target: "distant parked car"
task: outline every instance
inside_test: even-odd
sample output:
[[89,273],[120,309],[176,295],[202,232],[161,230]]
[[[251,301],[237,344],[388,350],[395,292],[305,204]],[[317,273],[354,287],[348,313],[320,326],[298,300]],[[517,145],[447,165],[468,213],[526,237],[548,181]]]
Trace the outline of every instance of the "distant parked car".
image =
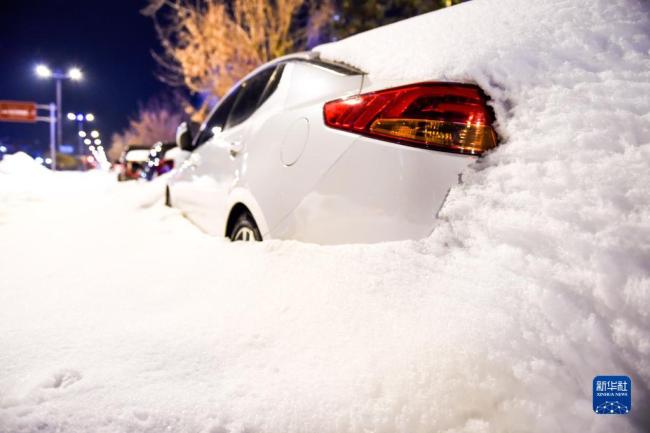
[[142,178],[149,181],[158,176],[169,172],[174,168],[176,161],[176,157],[180,150],[175,142],[156,142],[150,149],[148,159],[141,173]]
[[119,160],[118,177],[119,181],[133,180],[141,178],[141,173],[145,167],[149,157],[150,145],[132,144],[125,148]]
[[434,229],[436,216],[451,186],[459,181],[459,174],[480,155],[496,146],[497,137],[492,126],[494,115],[482,90],[476,84],[449,82],[388,82],[343,65],[324,61],[314,52],[287,56],[263,65],[234,86],[210,114],[194,139],[187,124],[181,124],[177,134],[178,146],[192,153],[170,179],[166,192],[166,204],[180,208],[189,219],[207,232],[245,241],[279,238],[321,243],[372,242],[425,237]]

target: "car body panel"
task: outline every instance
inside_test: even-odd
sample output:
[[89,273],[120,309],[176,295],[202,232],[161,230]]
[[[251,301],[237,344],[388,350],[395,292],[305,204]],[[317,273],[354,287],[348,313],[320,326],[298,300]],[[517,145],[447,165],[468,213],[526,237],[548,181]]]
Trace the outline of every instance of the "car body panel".
[[437,214],[445,199],[451,186],[461,181],[459,174],[477,158],[402,146],[360,136],[309,192],[295,209],[270,234],[275,238],[292,239],[323,244],[332,244],[356,242],[375,242],[405,239],[417,239],[429,235],[435,226]]
[[[267,229],[260,227],[260,231],[265,238],[269,237],[270,229],[281,221],[299,202],[323,173],[354,140],[355,136],[337,131],[333,134],[342,138],[333,141],[330,129],[325,127],[322,121],[322,99],[358,93],[362,80],[361,76],[348,76],[302,62],[290,62],[286,66],[276,91],[257,110],[249,119],[237,126],[220,132],[207,142],[195,149],[187,160],[172,177],[169,185],[173,205],[181,209],[187,217],[208,233],[224,235],[231,203],[230,197],[234,190],[244,188],[249,190],[256,199],[256,207],[245,202],[256,221],[264,220]],[[304,118],[310,126],[307,140],[299,158],[289,167],[282,162],[282,151],[287,132],[293,123]],[[236,156],[230,155],[229,148],[234,141],[241,146]],[[252,207],[264,208],[264,215],[256,214]],[[300,92],[306,82],[310,91]],[[320,146],[320,143],[329,141],[328,146]]]
[[173,177],[173,205],[180,208],[188,218],[208,233],[218,235],[223,235],[223,227],[225,227],[229,209],[227,207],[229,194],[239,180],[240,172],[237,162],[229,154],[231,142],[236,141],[241,141],[243,134],[242,129],[247,129],[248,125],[244,123],[232,129],[224,131],[216,135],[194,151]]
[[[214,136],[196,148],[174,172],[169,182],[171,202],[204,231],[221,236],[226,235],[230,211],[242,203],[253,216],[264,239],[289,239],[326,244],[384,241],[421,238],[430,234],[435,226],[437,215],[451,186],[460,182],[460,173],[478,158],[471,156],[421,149],[392,143],[325,126],[322,108],[327,101],[348,97],[364,92],[409,83],[373,79],[362,74],[337,72],[309,61],[313,56],[297,56],[270,63],[285,65],[275,92],[242,123],[232,128],[218,129]],[[267,68],[268,64],[259,68],[242,81],[241,88]],[[238,90],[232,90],[229,95],[236,95]]]
[[[283,81],[289,84],[286,89],[286,97],[282,107],[266,119],[264,112],[256,115],[260,122],[253,122],[258,128],[251,132],[251,151],[247,152],[242,181],[254,193],[265,212],[265,217],[271,229],[276,225],[294,208],[320,177],[336,160],[354,140],[354,136],[346,133],[332,135],[330,129],[325,127],[322,120],[322,99],[357,93],[361,87],[361,76],[344,76],[304,62],[297,62],[287,65]],[[282,158],[283,145],[287,139],[287,132],[299,119],[304,119],[309,125],[308,137],[299,157],[290,167],[283,163]],[[269,238],[269,232],[261,232],[265,238]],[[302,91],[306,86],[309,90]]]

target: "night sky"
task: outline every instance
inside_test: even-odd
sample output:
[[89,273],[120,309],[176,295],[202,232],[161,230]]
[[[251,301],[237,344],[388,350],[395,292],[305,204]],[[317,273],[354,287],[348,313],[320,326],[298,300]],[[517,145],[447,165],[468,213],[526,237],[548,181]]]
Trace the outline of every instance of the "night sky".
[[[33,67],[40,62],[46,64],[52,69],[66,70],[73,65],[81,68],[85,79],[80,82],[65,82],[63,88],[64,143],[76,143],[76,125],[64,119],[68,111],[91,112],[96,115],[96,126],[106,143],[110,143],[110,135],[126,126],[129,117],[136,113],[139,102],[144,102],[167,87],[155,78],[156,65],[150,51],[159,47],[151,19],[141,15],[139,11],[145,4],[145,0],[64,0],[0,0],[0,64],[2,68],[0,79],[0,100],[21,100],[42,103],[55,102],[55,82],[36,78]],[[0,142],[23,148],[34,155],[46,151],[49,141],[48,123],[24,124],[0,122]]]

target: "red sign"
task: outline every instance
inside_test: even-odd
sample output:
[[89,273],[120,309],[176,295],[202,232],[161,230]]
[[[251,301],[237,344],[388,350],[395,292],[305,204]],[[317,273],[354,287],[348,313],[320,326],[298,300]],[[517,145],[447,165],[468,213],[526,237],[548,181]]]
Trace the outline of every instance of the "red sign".
[[15,122],[35,122],[36,118],[37,108],[36,103],[32,102],[14,101],[0,101],[0,121]]

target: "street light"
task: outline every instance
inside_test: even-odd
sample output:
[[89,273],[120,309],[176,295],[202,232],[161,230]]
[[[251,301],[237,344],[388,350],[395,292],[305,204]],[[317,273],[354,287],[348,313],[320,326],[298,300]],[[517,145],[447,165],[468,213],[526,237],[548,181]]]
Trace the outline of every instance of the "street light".
[[86,154],[85,149],[83,145],[83,139],[87,137],[87,133],[84,129],[84,121],[91,122],[95,120],[94,114],[90,113],[82,114],[84,113],[78,113],[70,112],[67,114],[67,118],[72,121],[77,121],[78,129],[78,147],[77,151],[79,156],[82,157]]
[[52,72],[46,65],[40,64],[36,66],[35,71],[37,75],[41,78],[48,78],[52,76]]
[[92,138],[98,138],[99,136],[99,132],[96,130],[92,130],[90,134]]
[[90,113],[86,113],[85,115],[82,113],[75,114],[74,112],[70,112],[67,114],[67,118],[72,121],[75,120],[82,122],[82,121],[86,121],[91,122],[95,120],[95,118],[94,114]]
[[77,81],[82,79],[83,75],[81,71],[78,67],[73,67],[69,69],[68,73],[68,77],[72,80],[73,80]]
[[101,143],[101,139],[95,139],[94,142],[95,145],[101,145],[102,141]]
[[56,170],[56,147],[62,145],[62,83],[64,80],[79,81],[83,78],[83,72],[77,67],[71,67],[66,74],[60,71],[53,71],[47,66],[43,64],[36,65],[35,72],[39,78],[47,79],[52,78],[56,81],[56,117],[57,137],[56,144],[53,149],[51,149],[53,163],[52,164],[52,169]]
[[92,143],[91,139],[87,138],[85,139],[84,140],[84,144],[89,145],[93,144]]

